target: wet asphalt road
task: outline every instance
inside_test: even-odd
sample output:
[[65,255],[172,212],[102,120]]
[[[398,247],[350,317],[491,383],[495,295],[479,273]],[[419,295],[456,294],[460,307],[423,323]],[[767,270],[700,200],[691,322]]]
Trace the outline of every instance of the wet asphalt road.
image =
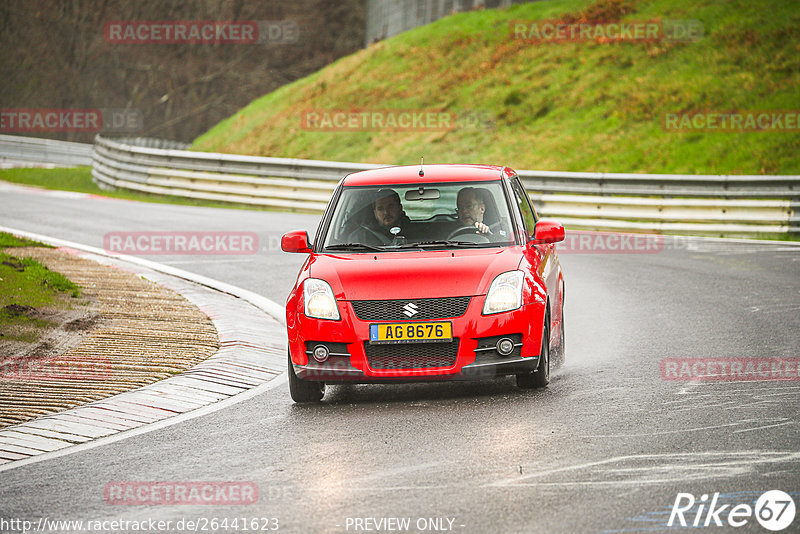
[[[800,349],[800,246],[669,240],[664,250],[654,254],[562,254],[566,288],[567,362],[545,391],[519,391],[510,378],[486,382],[332,387],[321,406],[293,406],[285,382],[263,394],[218,412],[125,440],[0,473],[0,518],[67,520],[172,520],[167,532],[186,532],[178,520],[277,518],[280,532],[636,532],[665,530],[677,493],[719,495],[719,504],[752,504],[766,489],[788,491],[800,506],[800,381],[691,382],[662,380],[660,365],[664,358],[798,358]],[[279,235],[293,228],[316,230],[317,216],[184,207],[27,192],[0,185],[0,224],[100,247],[106,231],[215,230],[258,232],[262,249],[253,256],[154,256],[150,258],[256,291],[282,304],[303,258],[278,251]],[[112,481],[251,481],[259,485],[258,503],[244,506],[112,505],[105,503],[102,489]],[[709,528],[713,531],[765,532],[752,516],[744,528]],[[684,515],[691,523],[700,508],[694,507]],[[800,531],[800,516],[785,532]]]

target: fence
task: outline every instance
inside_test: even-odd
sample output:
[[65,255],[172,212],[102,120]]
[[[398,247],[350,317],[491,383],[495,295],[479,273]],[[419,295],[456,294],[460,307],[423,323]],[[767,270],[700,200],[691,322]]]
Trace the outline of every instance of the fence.
[[400,33],[435,21],[450,14],[478,9],[490,9],[509,6],[516,3],[523,3],[531,0],[366,0],[366,45],[382,40]]
[[[541,215],[557,219],[570,229],[597,229],[721,235],[800,232],[800,176],[735,176],[620,174],[535,171],[518,171]],[[347,173],[379,167],[379,165],[222,154],[146,147],[97,136],[92,173],[95,181],[103,187],[312,212],[323,211],[337,181]]]
[[89,144],[28,137],[5,135],[0,135],[0,163],[16,166],[26,166],[32,164],[45,164],[61,166],[91,165],[93,145]]

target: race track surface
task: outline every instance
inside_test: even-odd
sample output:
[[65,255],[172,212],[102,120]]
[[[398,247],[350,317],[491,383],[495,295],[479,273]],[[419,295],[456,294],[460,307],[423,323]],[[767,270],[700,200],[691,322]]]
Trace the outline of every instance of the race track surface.
[[[279,532],[338,532],[393,531],[520,532],[636,532],[665,530],[678,494],[718,496],[718,504],[753,504],[766,490],[784,490],[800,505],[800,380],[770,380],[710,381],[668,380],[662,374],[663,359],[736,358],[757,362],[800,357],[800,247],[792,245],[681,240],[650,254],[561,254],[566,284],[567,362],[544,391],[519,391],[511,378],[486,382],[332,387],[319,407],[293,405],[286,384],[223,410],[128,439],[0,473],[0,517],[31,520],[172,521],[164,531],[188,532],[185,521],[212,518],[245,519],[276,518]],[[0,184],[0,224],[102,248],[105,233],[124,231],[225,231],[258,233],[259,253],[249,255],[147,256],[155,260],[251,290],[283,304],[304,257],[279,251],[280,234],[293,229],[317,230],[317,216],[138,203],[63,193],[43,193]],[[107,485],[122,481],[246,481],[258,486],[258,502],[244,505],[113,504],[103,496]],[[706,508],[687,507],[686,522],[706,521]],[[753,516],[742,531],[763,531]],[[798,530],[799,516],[786,531]],[[719,517],[726,522],[731,505]]]

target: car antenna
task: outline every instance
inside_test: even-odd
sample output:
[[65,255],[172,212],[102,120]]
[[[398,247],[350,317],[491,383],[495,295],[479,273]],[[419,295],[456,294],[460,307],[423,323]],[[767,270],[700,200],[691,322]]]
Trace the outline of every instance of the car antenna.
[[419,172],[419,176],[422,177],[424,176],[424,172],[423,167],[424,156],[421,156],[420,168]]

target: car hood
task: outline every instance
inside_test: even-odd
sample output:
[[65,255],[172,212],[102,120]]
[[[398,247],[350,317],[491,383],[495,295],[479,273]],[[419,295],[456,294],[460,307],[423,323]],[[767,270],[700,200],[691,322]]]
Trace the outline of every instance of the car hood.
[[523,247],[505,247],[499,248],[368,254],[317,255],[312,258],[309,267],[310,276],[325,280],[330,284],[337,300],[382,300],[484,295],[495,276],[503,272],[516,269],[520,262]]

